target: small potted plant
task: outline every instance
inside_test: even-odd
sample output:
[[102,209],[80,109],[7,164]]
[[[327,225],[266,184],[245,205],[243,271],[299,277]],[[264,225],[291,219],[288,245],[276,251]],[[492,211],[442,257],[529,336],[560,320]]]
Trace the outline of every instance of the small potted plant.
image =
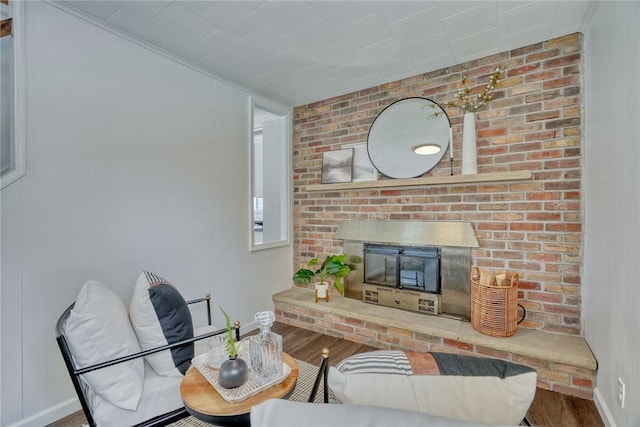
[[[351,267],[345,263],[346,255],[343,254],[339,255],[328,255],[318,269],[313,270],[305,268],[301,268],[294,274],[293,279],[296,284],[308,284],[314,276],[318,279],[315,285],[316,295],[315,300],[323,298],[327,301],[329,300],[328,285],[327,279],[331,277],[335,287],[341,294],[345,291],[342,279],[348,275],[351,271]],[[319,263],[318,258],[313,258],[307,262],[307,267],[316,267]]]
[[219,306],[226,320],[225,345],[229,358],[223,362],[220,366],[218,374],[218,379],[221,386],[225,388],[234,388],[239,387],[247,381],[249,376],[249,370],[246,362],[238,356],[236,345],[233,335],[231,322],[229,317],[222,307]]

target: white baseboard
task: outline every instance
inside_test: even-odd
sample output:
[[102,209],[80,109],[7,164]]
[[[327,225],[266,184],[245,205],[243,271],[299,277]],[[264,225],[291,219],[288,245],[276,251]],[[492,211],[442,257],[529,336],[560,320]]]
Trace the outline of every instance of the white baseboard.
[[606,427],[618,427],[601,393],[600,392],[598,387],[596,387],[593,392],[594,400],[597,409]]
[[81,408],[78,398],[72,398],[59,404],[46,409],[25,419],[19,421],[6,427],[40,427],[48,425],[81,409]]

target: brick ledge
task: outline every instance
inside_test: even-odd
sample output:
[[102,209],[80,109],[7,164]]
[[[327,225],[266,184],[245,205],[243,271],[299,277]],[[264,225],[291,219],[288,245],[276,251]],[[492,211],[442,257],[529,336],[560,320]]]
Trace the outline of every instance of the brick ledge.
[[281,303],[304,307],[305,309],[349,317],[376,324],[389,328],[406,329],[419,333],[523,356],[562,364],[593,371],[597,370],[597,362],[584,338],[541,331],[521,328],[511,337],[505,338],[491,337],[480,333],[474,329],[470,323],[449,318],[415,313],[365,303],[357,300],[335,296],[328,302],[315,303],[313,290],[294,287],[273,295],[274,304]]

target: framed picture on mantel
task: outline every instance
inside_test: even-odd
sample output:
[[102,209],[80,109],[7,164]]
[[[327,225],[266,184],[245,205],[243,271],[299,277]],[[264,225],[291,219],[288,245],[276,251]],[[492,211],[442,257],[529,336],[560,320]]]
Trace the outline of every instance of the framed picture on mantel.
[[369,181],[374,181],[378,180],[378,172],[371,162],[368,154],[366,142],[354,143],[341,145],[343,149],[349,148],[353,148],[352,175],[352,182]]
[[324,152],[323,155],[321,184],[351,182],[352,176],[353,149],[351,148],[337,150]]

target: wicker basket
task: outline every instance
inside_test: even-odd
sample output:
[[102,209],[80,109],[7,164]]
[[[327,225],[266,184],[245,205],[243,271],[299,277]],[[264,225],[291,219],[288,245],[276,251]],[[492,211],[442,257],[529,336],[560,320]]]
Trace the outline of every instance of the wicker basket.
[[499,286],[494,282],[487,284],[480,280],[481,274],[478,267],[473,267],[471,274],[471,322],[473,327],[480,332],[487,335],[499,337],[506,337],[511,336],[516,332],[519,321],[518,316],[518,291],[519,275],[515,273],[511,275],[507,282],[507,286]]

